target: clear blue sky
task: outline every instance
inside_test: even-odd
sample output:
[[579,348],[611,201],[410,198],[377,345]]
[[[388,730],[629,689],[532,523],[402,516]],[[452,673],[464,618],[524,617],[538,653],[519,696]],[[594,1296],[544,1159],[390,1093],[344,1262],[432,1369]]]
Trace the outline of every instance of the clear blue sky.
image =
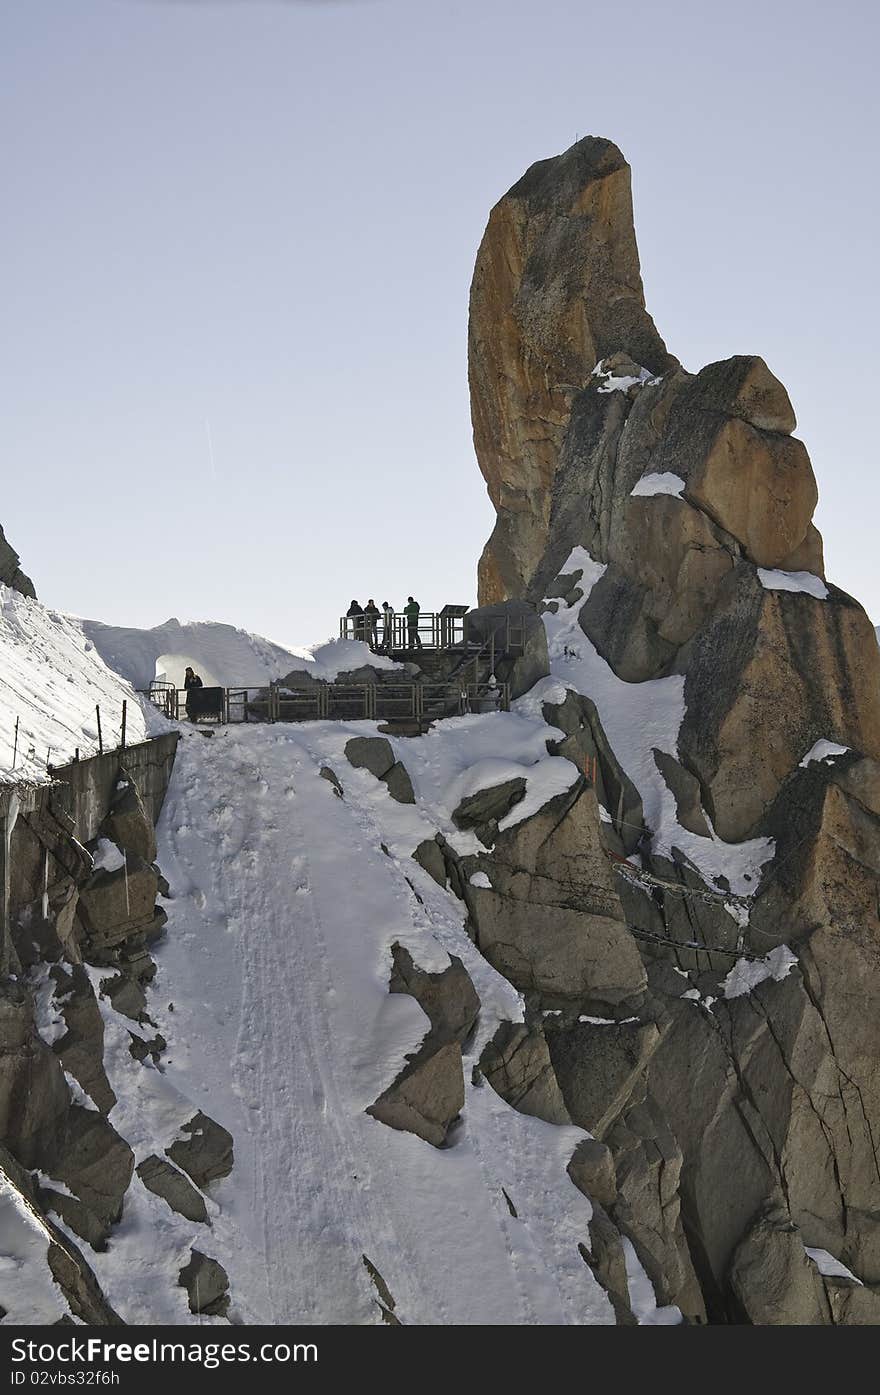
[[690,369],[737,352],[760,352],[789,388],[819,482],[829,575],[879,616],[877,435],[878,5],[772,0],[595,3],[579,0],[25,0],[4,5],[0,19],[0,113],[4,206],[0,245],[4,329],[0,366],[1,522],[47,603],[108,622],[151,625],[171,616],[228,620],[294,645],[327,638],[352,595],[399,602],[412,590],[426,607],[475,598],[475,563],[494,518],[472,453],[466,380],[466,304],[473,259],[491,205],[529,165],[590,132],[616,140],[633,166],[637,229],[648,304],[669,346]]

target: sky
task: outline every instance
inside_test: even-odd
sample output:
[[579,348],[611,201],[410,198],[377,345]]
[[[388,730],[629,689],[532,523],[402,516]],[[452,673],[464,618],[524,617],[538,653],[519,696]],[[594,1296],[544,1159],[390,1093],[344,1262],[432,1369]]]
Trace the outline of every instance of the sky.
[[880,479],[875,462],[880,197],[876,166],[880,100],[875,73],[880,7],[865,0],[741,0],[735,7],[681,0],[600,4],[584,0],[26,0],[0,6],[0,172],[6,202],[0,233],[0,286],[5,331],[0,346],[0,521],[47,604],[108,623],[150,626],[171,618],[225,620],[294,646],[327,639],[353,596],[400,604],[415,593],[425,610],[474,601],[476,561],[495,519],[472,450],[466,375],[467,297],[474,259],[490,208],[530,164],[591,133],[615,140],[633,167],[634,207],[647,303],[669,347],[690,370],[735,353],[760,353],[788,387],[818,480],[828,575],[880,619]]

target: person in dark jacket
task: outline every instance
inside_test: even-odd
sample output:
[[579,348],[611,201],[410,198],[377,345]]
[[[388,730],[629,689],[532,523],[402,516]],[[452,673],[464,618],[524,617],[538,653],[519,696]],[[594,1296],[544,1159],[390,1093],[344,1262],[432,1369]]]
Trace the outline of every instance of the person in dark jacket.
[[185,672],[184,687],[186,691],[186,709],[188,718],[192,723],[198,720],[196,690],[203,688],[203,680],[191,667],[187,667]]
[[408,644],[408,649],[422,649],[422,644],[418,630],[420,607],[419,603],[410,595],[407,604],[404,608],[407,626]]
[[377,645],[377,626],[380,612],[373,599],[369,599],[364,609],[365,631],[365,638],[371,649],[376,649]]
[[351,629],[353,638],[357,640],[363,640],[365,631],[364,611],[357,600],[352,600],[351,604],[347,612],[347,618],[352,621]]

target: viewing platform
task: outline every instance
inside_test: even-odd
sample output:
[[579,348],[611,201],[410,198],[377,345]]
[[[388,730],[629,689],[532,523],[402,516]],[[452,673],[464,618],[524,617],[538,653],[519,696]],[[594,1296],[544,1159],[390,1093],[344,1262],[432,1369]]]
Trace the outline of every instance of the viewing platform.
[[[471,607],[464,605],[445,605],[440,612],[421,611],[416,622],[412,622],[402,613],[394,612],[389,625],[380,609],[378,617],[344,615],[339,622],[339,635],[340,639],[359,640],[366,643],[377,652],[406,654],[419,652],[419,649],[439,651],[460,648],[466,641],[466,619]],[[420,640],[418,644],[413,642],[415,636]]]
[[440,662],[430,664],[431,673],[438,676],[441,671],[452,677],[457,670],[454,660],[467,662],[476,658],[488,664],[486,676],[493,671],[495,658],[522,654],[525,641],[524,623],[508,616],[488,618],[465,605],[446,605],[439,612],[421,611],[415,623],[401,613],[394,613],[389,625],[380,610],[379,618],[345,615],[339,619],[339,638],[364,642],[376,653],[401,661],[422,662],[426,656],[437,655]]
[[415,681],[362,683],[316,682],[301,688],[275,682],[263,687],[205,687],[198,689],[187,708],[187,692],[165,683],[153,683],[147,695],[168,719],[227,724],[250,722],[287,722],[329,720],[375,720],[424,728],[436,719],[476,712],[509,709],[509,684]]
[[226,686],[203,686],[186,692],[172,683],[154,680],[147,695],[169,719],[219,723],[336,720],[379,720],[400,730],[423,731],[435,720],[467,714],[510,709],[510,685],[495,676],[496,661],[512,660],[523,653],[525,638],[523,621],[474,611],[463,605],[445,605],[439,612],[423,611],[414,623],[404,614],[395,614],[389,625],[383,617],[345,616],[339,619],[339,638],[363,642],[375,654],[402,666],[371,667],[368,659],[330,681],[315,678],[305,669],[260,686],[238,683]]

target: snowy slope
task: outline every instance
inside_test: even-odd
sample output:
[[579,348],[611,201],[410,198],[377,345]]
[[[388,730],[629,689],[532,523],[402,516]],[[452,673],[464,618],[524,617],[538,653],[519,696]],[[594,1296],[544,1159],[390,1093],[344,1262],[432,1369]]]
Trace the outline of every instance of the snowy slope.
[[[567,1178],[566,1163],[583,1132],[547,1124],[513,1111],[486,1084],[472,1085],[471,1069],[499,1020],[522,1018],[520,995],[481,958],[463,928],[463,908],[409,858],[461,774],[468,755],[484,760],[495,716],[467,721],[446,751],[429,737],[397,744],[414,775],[418,805],[401,807],[367,771],[351,769],[341,752],[349,736],[374,730],[371,723],[225,728],[209,739],[185,730],[159,829],[159,861],[171,884],[168,935],[159,948],[149,1010],[169,1044],[162,1085],[196,1099],[235,1134],[236,1167],[213,1191],[212,1232],[201,1244],[230,1271],[234,1321],[375,1323],[379,1311],[362,1255],[379,1267],[405,1323],[613,1323],[611,1307],[576,1248],[586,1238],[591,1206]],[[463,960],[482,1000],[481,1018],[465,1058],[466,1101],[461,1122],[444,1150],[387,1127],[364,1113],[419,1043],[429,1023],[412,998],[387,993],[393,942],[404,943],[419,964],[436,972],[453,952]],[[150,1283],[158,1259],[134,1213],[93,1264],[123,1316],[131,1321],[184,1320],[167,1313],[166,1285]],[[528,766],[538,764],[537,722],[509,716],[505,740]],[[122,1054],[111,1076],[123,1122],[138,1106],[138,1087]],[[318,771],[330,762],[346,789],[343,801]],[[646,1321],[676,1320],[677,1314],[647,1312]],[[160,1263],[171,1269],[182,1236]]]
[[[370,653],[366,645],[353,641],[332,641],[309,650],[291,651],[233,626],[205,622],[182,625],[175,620],[149,631],[108,626],[67,616],[0,584],[0,779],[45,779],[47,760],[57,765],[72,757],[77,747],[84,756],[98,749],[96,707],[100,705],[104,746],[110,748],[119,741],[123,701],[127,700],[127,740],[132,744],[163,725],[151,708],[146,717],[134,690],[145,690],[156,675],[156,661],[166,655],[179,656],[168,667],[169,677],[181,683],[186,663],[197,665],[205,683],[260,685],[285,675],[293,668],[305,669],[315,678],[332,679],[337,673],[369,662],[375,667],[394,667],[388,659]],[[19,722],[17,753],[15,749],[15,721]]]
[[182,688],[185,668],[192,664],[207,686],[259,687],[284,676],[294,669],[305,669],[315,678],[330,680],[338,673],[370,663],[375,667],[397,667],[386,658],[373,654],[364,643],[334,640],[308,649],[287,649],[261,636],[223,623],[202,621],[184,622],[173,619],[151,629],[112,626],[91,620],[77,621],[108,665],[126,678],[139,690],[146,690],[155,677],[164,676]]
[[[48,752],[54,765],[72,757],[76,748],[91,754],[97,744],[96,705],[100,705],[105,746],[118,742],[123,701],[128,699],[127,738],[131,744],[145,737],[145,716],[129,683],[110,670],[78,623],[4,585],[0,590],[0,779],[45,779]],[[13,769],[16,718],[19,722],[17,758]]]
[[10,1324],[52,1324],[63,1318],[71,1320],[70,1310],[58,1286],[53,1282],[45,1260],[51,1237],[37,1212],[26,1201],[5,1175],[0,1172],[0,1289],[3,1295],[4,1319]]
[[[483,960],[464,929],[464,908],[411,859],[416,845],[440,829],[465,852],[474,839],[453,826],[451,813],[466,793],[523,774],[528,790],[510,820],[526,817],[578,777],[574,765],[546,754],[547,725],[525,706],[522,712],[455,718],[419,739],[392,741],[412,776],[418,802],[400,806],[368,772],[351,768],[342,753],[349,737],[374,732],[375,723],[226,727],[208,737],[185,726],[159,830],[158,860],[170,883],[168,935],[159,945],[148,1011],[170,1046],[159,1068],[131,1057],[130,1023],[102,999],[106,1068],[118,1101],[110,1119],[140,1160],[165,1149],[197,1105],[232,1130],[237,1160],[232,1174],[210,1190],[210,1230],[173,1213],[135,1177],[106,1250],[88,1256],[111,1304],[131,1323],[193,1322],[176,1276],[194,1246],[221,1260],[231,1276],[232,1321],[373,1323],[381,1319],[364,1254],[390,1285],[402,1323],[612,1324],[612,1307],[577,1248],[587,1239],[591,1205],[569,1180],[565,1167],[583,1131],[547,1124],[512,1109],[471,1071],[500,1020],[522,1020],[521,996]],[[0,671],[8,701],[0,706],[0,740],[8,740],[17,710],[27,744],[52,746],[54,761],[94,742],[93,706],[114,713],[128,697],[130,740],[162,720],[141,710],[127,678],[140,684],[172,642],[221,682],[249,656],[264,679],[303,662],[302,657],[227,626],[199,625],[155,632],[113,630],[65,617],[4,589],[0,617]],[[387,991],[395,940],[427,971],[443,970],[452,952],[463,960],[482,1002],[480,1017],[464,1057],[465,1107],[442,1150],[377,1122],[364,1111],[391,1082],[429,1027],[414,999]],[[44,1242],[7,1198],[6,1259],[30,1273]],[[328,676],[369,656],[349,641],[312,650],[313,671]],[[678,1321],[677,1310],[655,1309],[648,1281],[633,1255],[628,1262],[642,1322]],[[57,1296],[38,1277],[21,1317],[49,1311]],[[57,1014],[48,983],[39,1010],[39,1029],[52,1041]],[[331,764],[346,790],[342,801],[320,775],[321,764]],[[97,994],[106,971],[89,971]]]

